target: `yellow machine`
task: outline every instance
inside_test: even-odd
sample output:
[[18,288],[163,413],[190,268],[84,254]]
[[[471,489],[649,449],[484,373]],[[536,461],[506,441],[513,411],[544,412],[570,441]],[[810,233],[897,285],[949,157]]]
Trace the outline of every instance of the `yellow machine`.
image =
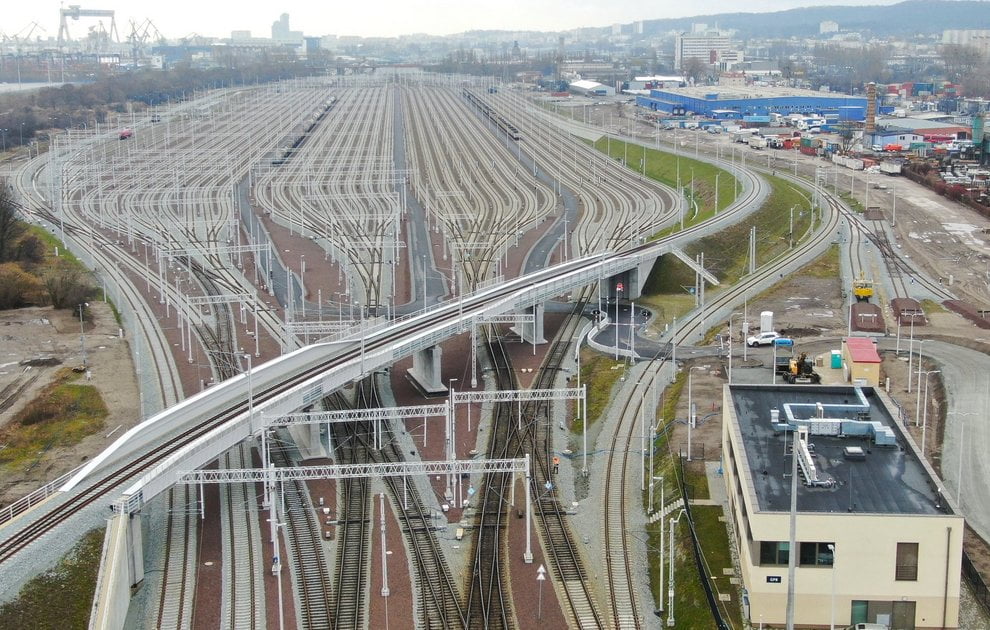
[[861,271],[859,278],[853,282],[853,293],[857,300],[858,301],[869,301],[874,294],[874,289],[873,282],[869,280],[866,280],[864,275]]

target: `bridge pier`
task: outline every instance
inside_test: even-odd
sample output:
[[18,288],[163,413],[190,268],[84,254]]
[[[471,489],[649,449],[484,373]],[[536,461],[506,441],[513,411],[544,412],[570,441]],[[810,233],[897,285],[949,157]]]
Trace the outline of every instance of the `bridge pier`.
[[301,425],[293,424],[288,427],[289,432],[296,444],[300,452],[304,459],[310,459],[320,457],[329,457],[326,447],[321,438],[320,424],[305,424]]
[[120,515],[128,520],[127,527],[126,550],[129,586],[137,586],[144,578],[143,542],[142,523],[143,519],[140,513]]
[[[145,575],[143,553],[142,516],[138,513],[129,513],[121,510],[107,520],[107,527],[103,547],[103,556],[99,571],[89,626],[90,630],[123,630],[131,597],[131,588],[143,581]],[[124,501],[117,505],[124,505],[129,497],[124,497]]]
[[426,395],[442,395],[447,393],[448,389],[442,382],[441,367],[442,348],[438,345],[417,351],[413,355],[413,367],[408,370],[408,374],[419,389]]
[[522,322],[512,327],[511,330],[520,336],[523,342],[534,344],[543,344],[548,343],[544,337],[544,318],[545,306],[542,302],[529,307],[525,308],[525,314],[533,316],[532,322]]

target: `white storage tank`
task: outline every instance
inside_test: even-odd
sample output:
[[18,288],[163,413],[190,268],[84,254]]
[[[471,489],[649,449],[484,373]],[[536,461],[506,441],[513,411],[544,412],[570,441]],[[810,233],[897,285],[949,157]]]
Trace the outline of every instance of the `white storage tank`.
[[773,311],[763,311],[760,315],[760,333],[771,332],[774,330],[773,325]]

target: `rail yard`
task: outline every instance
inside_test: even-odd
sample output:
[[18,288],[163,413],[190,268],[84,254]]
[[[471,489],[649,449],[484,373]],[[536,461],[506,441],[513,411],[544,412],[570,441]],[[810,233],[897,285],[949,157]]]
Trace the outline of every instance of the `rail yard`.
[[[100,526],[113,514],[137,521],[141,585],[131,602],[115,600],[109,569],[102,569],[92,623],[101,627],[345,628],[394,627],[441,628],[657,628],[660,612],[635,557],[650,553],[631,523],[675,509],[682,497],[643,506],[658,436],[674,427],[662,426],[662,391],[677,378],[679,347],[697,343],[749,299],[827,251],[840,234],[845,277],[876,277],[886,299],[907,299],[897,325],[913,323],[918,287],[943,301],[956,295],[904,260],[886,221],[854,214],[826,178],[809,179],[759,163],[677,147],[668,154],[709,163],[738,190],[731,202],[685,228],[684,217],[701,212],[682,190],[646,176],[647,166],[608,156],[523,92],[488,80],[400,70],[361,76],[297,79],[266,86],[213,90],[149,116],[124,116],[116,126],[60,134],[48,153],[30,160],[13,181],[27,215],[50,230],[110,287],[138,360],[145,422],[122,436],[103,454],[0,511],[0,557],[10,590],[73,543],[67,532]],[[769,197],[771,173],[796,188],[811,190],[809,227],[788,250],[706,298],[704,263],[695,262],[700,304],[651,341],[653,352],[634,356],[635,301],[656,259],[752,216]],[[578,352],[590,333],[612,327],[614,351],[639,359],[632,394],[614,403],[589,443]],[[227,483],[184,483],[191,461]],[[375,472],[308,477],[320,465]],[[637,140],[649,148],[661,144],[658,130]],[[850,308],[850,332],[863,319]],[[402,471],[437,463],[427,474]]]

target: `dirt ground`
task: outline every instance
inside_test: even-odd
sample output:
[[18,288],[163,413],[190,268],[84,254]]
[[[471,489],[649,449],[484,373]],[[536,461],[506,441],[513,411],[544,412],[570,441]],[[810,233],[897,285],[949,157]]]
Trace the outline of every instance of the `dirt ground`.
[[[0,505],[5,505],[80,465],[105,447],[140,420],[140,400],[128,341],[119,337],[119,330],[109,305],[92,301],[84,327],[87,361],[90,368],[90,379],[84,382],[98,389],[109,411],[104,429],[71,447],[56,447],[41,453],[35,461],[25,467],[0,469]],[[36,307],[0,312],[0,426],[4,426],[50,382],[60,368],[82,365],[82,352],[78,311]],[[22,363],[39,359],[52,359],[60,365],[29,366]]]

